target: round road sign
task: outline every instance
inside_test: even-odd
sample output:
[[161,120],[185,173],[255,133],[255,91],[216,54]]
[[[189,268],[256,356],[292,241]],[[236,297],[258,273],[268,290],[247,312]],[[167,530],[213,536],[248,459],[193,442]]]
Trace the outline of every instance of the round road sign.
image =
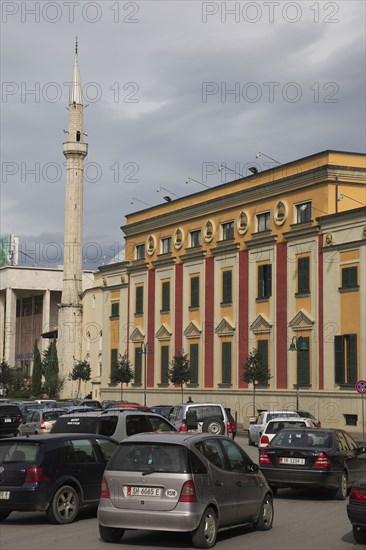
[[355,388],[359,394],[365,394],[366,392],[366,380],[360,380],[356,383]]

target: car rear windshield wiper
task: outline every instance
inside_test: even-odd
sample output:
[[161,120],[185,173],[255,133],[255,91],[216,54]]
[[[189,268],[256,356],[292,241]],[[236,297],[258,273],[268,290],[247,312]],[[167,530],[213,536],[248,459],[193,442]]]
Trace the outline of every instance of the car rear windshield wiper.
[[142,476],[149,475],[153,473],[163,472],[167,471],[163,469],[153,469],[146,471],[142,472]]

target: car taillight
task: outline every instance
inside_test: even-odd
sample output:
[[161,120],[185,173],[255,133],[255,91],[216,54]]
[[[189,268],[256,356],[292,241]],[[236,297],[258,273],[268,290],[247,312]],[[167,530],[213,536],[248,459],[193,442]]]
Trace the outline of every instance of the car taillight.
[[185,424],[182,424],[179,429],[180,432],[187,432],[187,428]]
[[49,481],[49,478],[44,474],[43,469],[42,467],[37,468],[35,467],[27,468],[25,481],[28,482],[42,482]]
[[182,488],[179,500],[179,502],[197,502],[196,494],[195,489],[194,482],[190,480],[185,482]]
[[272,463],[266,451],[262,450],[260,454],[260,461],[259,459],[260,464],[270,464]]
[[227,422],[227,433],[232,433],[232,424],[229,422]]
[[270,441],[269,442],[269,437],[266,435],[262,435],[261,439],[260,440],[260,445],[268,445]]
[[110,498],[110,494],[108,485],[106,480],[103,476],[101,484],[101,498],[109,499]]
[[40,429],[46,429],[46,427],[44,419],[42,419],[41,422]]
[[318,457],[312,466],[315,467],[330,468],[331,465],[330,460],[326,453],[320,452]]
[[366,489],[364,489],[357,487],[352,487],[350,493],[350,500],[365,501],[366,501]]

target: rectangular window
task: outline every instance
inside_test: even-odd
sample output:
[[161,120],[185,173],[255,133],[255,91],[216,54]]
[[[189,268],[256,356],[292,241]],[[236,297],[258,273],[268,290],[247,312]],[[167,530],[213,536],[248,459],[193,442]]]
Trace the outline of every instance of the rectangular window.
[[170,282],[165,280],[162,284],[162,311],[169,311],[170,309]]
[[258,265],[258,298],[267,298],[271,296],[271,277],[272,265],[270,264]]
[[119,315],[119,303],[117,302],[113,302],[115,303],[111,303],[111,317],[118,317]]
[[312,205],[311,201],[296,205],[296,223],[303,223],[311,221],[312,217]]
[[17,299],[16,304],[16,317],[20,317],[21,315],[21,300],[19,299]]
[[171,237],[167,237],[169,238],[165,238],[161,239],[161,254],[167,254],[171,252]]
[[310,293],[310,257],[302,257],[298,259],[297,265],[298,267],[298,294],[305,293]]
[[198,384],[198,372],[199,350],[199,344],[191,344],[190,347],[189,361],[190,365],[190,369],[191,377],[190,382],[193,384]]
[[266,367],[268,368],[268,340],[258,340],[257,345],[258,352],[262,355],[261,356],[262,364]]
[[42,314],[43,310],[43,295],[37,295],[39,296],[35,296],[35,314]]
[[135,310],[135,314],[142,314],[143,312],[143,286],[136,286],[136,297]]
[[114,366],[117,364],[118,360],[118,349],[111,349],[111,374],[112,374]]
[[225,384],[230,384],[231,382],[231,350],[232,346],[231,342],[223,342],[222,345],[222,383]]
[[358,288],[358,270],[357,266],[353,266],[355,267],[346,267],[342,268],[342,289],[353,288]]
[[197,247],[201,246],[201,230],[190,231],[190,247]]
[[142,352],[141,348],[135,348],[135,355],[134,366],[135,366],[134,373],[134,383],[137,384],[141,384],[142,382]]
[[135,249],[136,259],[137,260],[141,260],[145,259],[145,245],[143,244],[138,244],[140,245],[136,245]]
[[222,226],[222,240],[230,240],[234,239],[234,223],[232,220],[231,222],[223,223]]
[[22,305],[22,316],[28,316],[32,315],[32,297],[28,297],[30,298],[23,298]]
[[191,300],[190,307],[199,307],[199,277],[197,276],[192,276],[190,280],[190,287],[191,285],[190,292]]
[[[297,386],[310,386],[310,341],[309,337],[304,337],[300,336],[297,340]],[[308,349],[306,351],[300,350],[301,345],[302,346]],[[305,346],[302,345],[305,344]]]
[[256,216],[257,220],[257,232],[262,232],[271,230],[270,229],[270,214],[271,213],[267,212],[265,213],[261,213]]
[[222,282],[223,286],[222,287],[222,303],[225,304],[231,304],[232,302],[232,272],[231,270],[229,271],[224,271],[222,275],[223,275]]
[[351,334],[347,335],[343,335],[335,336],[335,383],[341,385],[354,385],[357,381],[357,334]]
[[162,346],[161,349],[161,383],[164,384],[168,384],[169,380],[169,346]]

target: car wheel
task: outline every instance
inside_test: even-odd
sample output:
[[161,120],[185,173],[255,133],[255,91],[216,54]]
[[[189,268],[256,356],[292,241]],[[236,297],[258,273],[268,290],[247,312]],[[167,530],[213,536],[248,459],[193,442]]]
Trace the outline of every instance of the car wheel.
[[11,512],[9,511],[10,512],[4,511],[0,511],[0,521],[1,521],[5,520],[9,516]]
[[206,433],[210,433],[216,435],[221,435],[225,434],[225,427],[224,423],[220,418],[216,417],[212,417],[207,419],[203,422],[202,431]]
[[99,524],[99,528],[100,538],[105,542],[114,543],[118,542],[122,539],[125,530],[120,528],[115,528],[107,527],[100,525]]
[[206,549],[211,548],[215,545],[217,534],[217,520],[216,515],[213,509],[210,506],[205,512],[200,522],[199,526],[196,530],[191,533],[191,537],[192,543],[195,548],[201,548]]
[[57,490],[53,497],[47,512],[47,517],[51,523],[66,524],[72,523],[75,519],[79,510],[79,497],[77,492],[72,486],[64,485]]
[[342,472],[342,473],[339,478],[339,485],[337,489],[332,492],[333,499],[338,500],[345,500],[347,496],[348,488],[348,477],[346,473],[347,472]]
[[353,536],[356,542],[359,543],[366,543],[366,530],[356,526],[353,526]]
[[263,531],[270,530],[272,527],[274,515],[274,511],[273,502],[271,495],[267,494],[264,499],[262,503],[259,518],[256,524],[256,529]]

